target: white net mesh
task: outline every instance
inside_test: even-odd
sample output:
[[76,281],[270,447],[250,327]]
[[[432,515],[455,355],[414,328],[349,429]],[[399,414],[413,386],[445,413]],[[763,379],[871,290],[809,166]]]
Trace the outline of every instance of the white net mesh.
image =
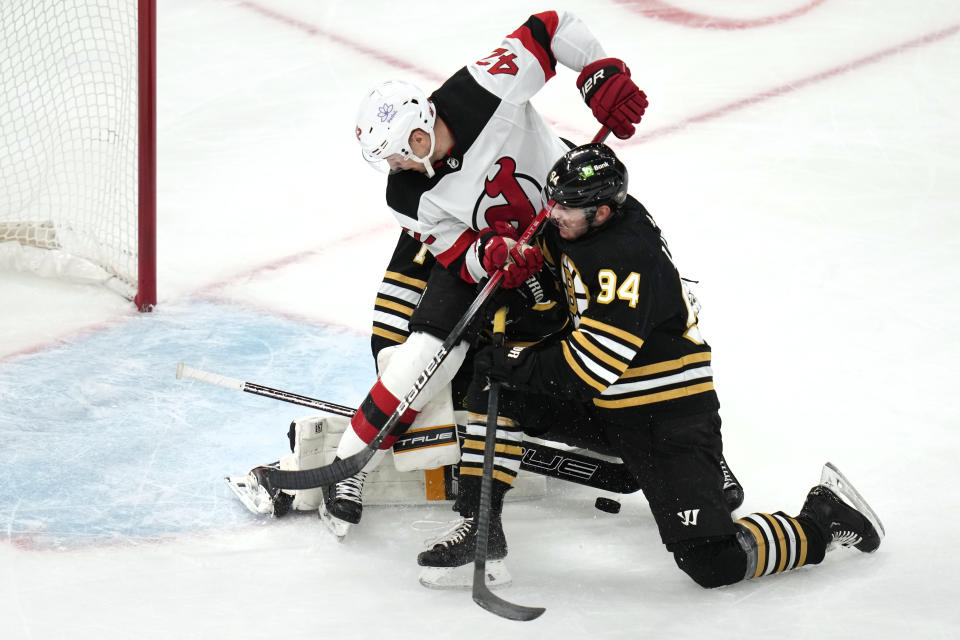
[[[19,255],[39,248],[70,256],[61,266],[83,259],[104,270],[104,280],[120,280],[125,294],[132,297],[137,285],[137,0],[1,0],[0,5],[0,246]],[[88,277],[89,273],[72,274],[59,266],[47,269],[45,275]]]

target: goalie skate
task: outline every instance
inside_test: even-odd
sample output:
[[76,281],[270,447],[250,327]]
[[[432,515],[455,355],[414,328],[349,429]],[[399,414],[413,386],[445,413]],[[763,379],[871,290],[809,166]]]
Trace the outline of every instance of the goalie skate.
[[252,472],[244,476],[226,476],[225,480],[231,490],[249,511],[257,515],[272,515],[279,518],[288,512],[294,496],[281,492],[274,497],[260,484]]

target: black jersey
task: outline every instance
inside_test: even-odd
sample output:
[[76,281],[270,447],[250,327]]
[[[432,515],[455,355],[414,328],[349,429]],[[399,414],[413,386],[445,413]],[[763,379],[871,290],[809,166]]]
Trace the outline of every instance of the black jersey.
[[698,413],[720,408],[713,384],[710,346],[700,337],[695,309],[654,220],[640,203],[629,196],[620,213],[598,230],[572,242],[562,239],[555,227],[549,224],[539,241],[546,260],[563,287],[574,330],[553,346],[537,351],[533,386],[592,401],[606,416],[619,422],[637,420],[641,415]]

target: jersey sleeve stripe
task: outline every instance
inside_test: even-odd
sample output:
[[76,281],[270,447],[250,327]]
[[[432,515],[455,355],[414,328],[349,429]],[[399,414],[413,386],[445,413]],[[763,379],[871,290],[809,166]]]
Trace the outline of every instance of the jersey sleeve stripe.
[[608,365],[614,369],[619,377],[628,366],[629,360],[625,362],[617,359],[594,344],[580,331],[576,331],[571,334],[571,338],[575,341],[585,350],[595,358]]
[[372,334],[398,343],[404,343],[408,334],[404,333],[397,333],[380,327],[374,326],[372,329]]
[[629,343],[633,345],[639,350],[642,346],[644,341],[640,338],[624,330],[608,324],[598,321],[586,316],[580,317],[580,324],[593,328],[599,331],[620,339],[621,341]]
[[578,349],[576,345],[569,343],[571,352],[584,369],[593,374],[595,378],[603,380],[606,386],[613,384],[619,377],[619,371],[613,370],[607,366],[589,357],[589,355],[582,350]]
[[711,351],[704,351],[695,353],[689,354],[681,358],[644,366],[626,369],[622,378],[632,378],[643,377],[660,373],[681,369],[693,364],[704,363],[709,363],[711,360]]
[[556,66],[557,62],[550,47],[550,43],[556,31],[559,22],[557,14],[553,10],[532,16],[522,26],[507,37],[517,39],[539,62],[544,74],[545,81],[551,79],[556,73]]
[[375,301],[375,306],[400,312],[408,316],[413,315],[414,307],[380,297],[378,296]]
[[636,356],[637,350],[621,342],[600,334],[581,327],[579,331],[602,347],[611,352],[617,354],[620,358],[628,363]]
[[375,310],[373,316],[373,320],[374,324],[384,325],[408,333],[409,318],[400,316],[394,314]]
[[707,392],[714,390],[713,380],[696,385],[693,385],[646,395],[629,397],[618,399],[595,399],[594,404],[599,407],[612,409],[639,406],[675,399]]
[[383,282],[378,291],[380,297],[381,297],[410,305],[415,307],[419,302],[422,296],[422,291],[408,289],[393,285]]
[[682,384],[705,378],[712,378],[713,374],[711,367],[705,366],[685,370],[676,374],[631,382],[618,382],[607,389],[603,394],[608,396],[640,392],[652,389]]
[[598,391],[603,392],[607,387],[607,385],[598,381],[588,374],[576,360],[566,340],[561,343],[563,355],[570,369],[584,382]]
[[404,284],[409,285],[421,290],[425,289],[427,282],[424,280],[410,277],[397,272],[387,271],[385,274],[385,279]]

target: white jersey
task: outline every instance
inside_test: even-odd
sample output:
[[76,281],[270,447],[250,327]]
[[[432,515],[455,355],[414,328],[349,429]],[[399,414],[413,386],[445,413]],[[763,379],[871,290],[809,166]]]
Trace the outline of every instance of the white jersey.
[[606,57],[601,46],[580,20],[570,13],[549,11],[531,16],[525,24],[511,34],[493,52],[458,71],[429,97],[438,114],[454,135],[455,143],[448,155],[435,165],[435,177],[406,170],[389,176],[386,201],[402,226],[426,245],[441,264],[458,271],[465,281],[475,283],[487,274],[472,248],[479,231],[498,221],[509,221],[522,233],[539,211],[541,186],[550,168],[568,148],[548,127],[529,101],[554,74],[557,62],[577,72],[591,62]]

